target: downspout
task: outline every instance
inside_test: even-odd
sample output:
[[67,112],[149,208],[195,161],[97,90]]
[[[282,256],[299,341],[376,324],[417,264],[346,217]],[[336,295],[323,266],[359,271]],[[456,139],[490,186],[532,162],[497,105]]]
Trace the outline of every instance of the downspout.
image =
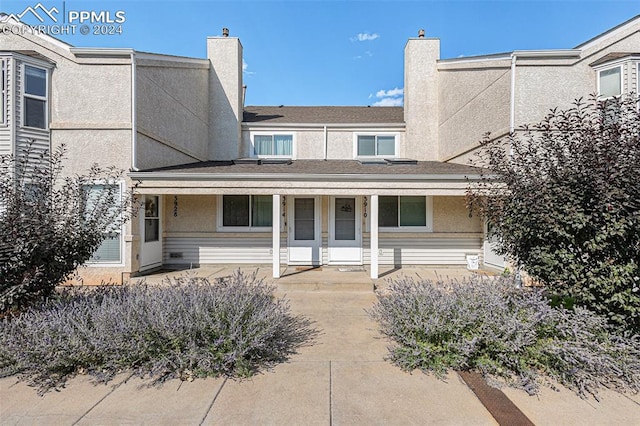
[[134,171],[138,171],[137,162],[137,110],[136,91],[136,63],[135,50],[131,54],[131,127],[132,125],[131,132],[132,132],[131,139],[131,169]]
[[[515,128],[515,99],[516,77],[515,73],[516,71],[516,67],[517,55],[514,53],[512,53],[511,58],[511,82],[510,105],[510,120],[509,131],[510,135],[513,135]],[[513,153],[513,148],[510,140],[510,157]]]
[[325,125],[323,126],[324,136],[324,148],[323,159],[326,161],[328,157],[328,138],[327,125]]

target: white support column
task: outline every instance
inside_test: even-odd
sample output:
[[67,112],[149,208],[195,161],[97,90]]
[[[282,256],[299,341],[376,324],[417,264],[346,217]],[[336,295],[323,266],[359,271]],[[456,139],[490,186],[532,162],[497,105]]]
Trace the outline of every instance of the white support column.
[[280,229],[281,207],[281,196],[277,194],[273,194],[272,219],[272,237],[273,269],[273,278],[280,278]]
[[372,279],[378,279],[379,248],[378,239],[378,195],[372,195],[370,205],[370,248],[371,252],[370,256],[371,260],[370,271]]

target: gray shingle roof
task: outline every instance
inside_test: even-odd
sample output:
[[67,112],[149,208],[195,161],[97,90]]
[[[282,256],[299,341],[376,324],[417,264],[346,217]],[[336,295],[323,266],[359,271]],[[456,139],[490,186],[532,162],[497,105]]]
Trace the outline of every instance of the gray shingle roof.
[[272,174],[342,174],[347,175],[370,174],[390,175],[394,174],[405,175],[417,175],[421,174],[432,175],[476,175],[480,173],[481,169],[474,167],[452,163],[446,163],[434,161],[420,161],[413,165],[362,164],[356,160],[295,160],[290,164],[235,164],[231,161],[207,161],[168,167],[145,170],[141,172],[195,173],[202,173],[219,174],[223,173],[252,174],[257,173]]
[[368,107],[346,106],[246,106],[244,110],[243,121],[249,123],[284,123],[317,124],[354,124],[358,123],[365,124],[381,124],[404,123],[404,116],[403,107]]

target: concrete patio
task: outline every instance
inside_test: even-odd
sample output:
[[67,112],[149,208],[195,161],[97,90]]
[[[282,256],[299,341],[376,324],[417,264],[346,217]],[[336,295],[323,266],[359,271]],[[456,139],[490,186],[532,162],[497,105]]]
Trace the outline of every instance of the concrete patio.
[[[0,379],[0,424],[70,425],[74,424],[233,425],[267,424],[306,425],[436,424],[457,425],[488,425],[497,423],[490,413],[456,373],[451,373],[445,382],[419,372],[405,373],[384,360],[387,342],[379,337],[375,325],[365,312],[377,301],[366,271],[344,272],[325,267],[322,271],[291,271],[278,281],[277,296],[289,298],[293,312],[310,317],[321,332],[315,344],[303,348],[286,363],[249,380],[209,379],[190,382],[171,381],[160,387],[147,387],[144,381],[123,375],[108,385],[93,385],[87,376],[80,376],[70,381],[65,389],[39,397],[34,389],[16,381],[13,377]],[[601,402],[584,401],[568,390],[557,392],[545,388],[539,397],[531,397],[520,391],[504,389],[505,393],[532,422],[539,425],[638,424],[640,417],[640,396],[627,396],[603,391]],[[217,277],[231,274],[236,267],[202,268],[190,272],[202,276]],[[435,272],[422,269],[405,269],[389,273],[387,277],[396,277],[400,274],[432,277]],[[437,272],[443,276],[462,277],[468,271],[448,269]],[[167,273],[148,276],[149,281],[161,280]],[[257,273],[269,274],[272,270],[265,268]]]

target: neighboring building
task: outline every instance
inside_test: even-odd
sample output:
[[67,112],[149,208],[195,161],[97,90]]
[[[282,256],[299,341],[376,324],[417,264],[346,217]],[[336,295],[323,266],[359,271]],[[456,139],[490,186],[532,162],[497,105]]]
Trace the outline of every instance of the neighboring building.
[[485,265],[500,268],[504,262],[490,251],[481,219],[469,216],[464,199],[467,181],[478,178],[478,170],[466,165],[487,130],[497,139],[541,119],[551,107],[567,107],[573,99],[597,92],[606,97],[638,90],[640,55],[640,17],[635,18],[571,50],[519,51],[498,55],[440,60],[438,39],[420,37],[408,41],[405,50],[405,107],[363,107],[243,106],[242,47],[237,37],[212,37],[207,40],[207,60],[138,52],[130,49],[75,48],[48,36],[3,34],[0,40],[3,109],[0,118],[0,150],[2,154],[17,152],[28,139],[53,148],[65,142],[68,148],[67,173],[84,170],[93,162],[131,170],[129,179],[142,181],[139,189],[145,205],[140,215],[104,243],[82,274],[87,278],[119,280],[161,267],[230,263],[271,264],[276,278],[286,265],[365,265],[376,279],[380,265],[467,265],[467,256],[480,256]]

